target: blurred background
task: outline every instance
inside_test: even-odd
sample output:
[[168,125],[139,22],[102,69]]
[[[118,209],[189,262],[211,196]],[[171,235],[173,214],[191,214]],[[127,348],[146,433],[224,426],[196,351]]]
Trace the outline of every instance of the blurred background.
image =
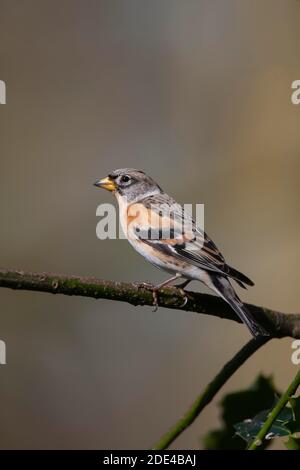
[[[224,253],[228,262],[254,280],[256,287],[240,293],[245,301],[287,312],[299,312],[299,236],[300,106],[291,105],[291,82],[300,78],[300,2],[296,0],[163,0],[88,0],[0,0],[0,78],[7,84],[7,104],[0,106],[0,149],[1,267],[91,276],[122,281],[160,281],[167,277],[143,260],[124,240],[99,241],[96,237],[96,208],[102,202],[114,202],[112,196],[91,186],[95,180],[120,167],[138,167],[147,172],[181,203],[205,203],[205,229]],[[123,303],[0,289],[0,337],[7,344],[7,365],[0,367],[0,448],[71,448],[128,449],[149,448],[176,421],[227,360],[250,338],[245,327],[225,320],[163,309],[153,313],[150,307],[132,307]],[[259,372],[274,375],[276,385],[283,390],[297,370],[291,362],[291,339],[273,341],[244,365],[194,424],[174,443],[173,448],[202,448],[202,437],[219,423],[218,403],[225,392],[249,386]],[[204,290],[196,282],[190,288]]]

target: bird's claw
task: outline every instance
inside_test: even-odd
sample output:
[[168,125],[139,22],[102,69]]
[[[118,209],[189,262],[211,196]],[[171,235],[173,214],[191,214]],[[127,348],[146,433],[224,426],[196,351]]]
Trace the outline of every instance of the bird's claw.
[[181,294],[183,297],[183,302],[180,306],[180,308],[182,308],[186,306],[189,300],[188,294],[183,290],[185,289],[179,288],[179,290]]
[[134,285],[139,289],[144,289],[148,290],[152,292],[153,301],[153,305],[154,307],[153,312],[156,312],[158,309],[158,301],[157,290],[153,284],[145,282],[135,282]]
[[154,309],[153,310],[152,309],[153,313],[157,311],[158,309],[158,303],[157,290],[153,290],[152,292],[153,302]]
[[[134,285],[139,289],[145,289],[151,291],[153,299],[153,308],[154,306],[153,312],[156,312],[158,309],[158,297],[157,293],[159,289],[159,286],[154,286],[153,284],[145,282],[135,282]],[[179,286],[176,286],[183,298],[182,304],[178,307],[183,308],[187,305],[189,298],[187,293],[184,289]],[[182,285],[186,285],[185,281]]]

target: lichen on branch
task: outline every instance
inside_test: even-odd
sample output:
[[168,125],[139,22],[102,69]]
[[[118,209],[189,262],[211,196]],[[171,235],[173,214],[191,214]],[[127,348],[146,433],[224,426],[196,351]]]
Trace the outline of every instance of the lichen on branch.
[[[27,272],[18,270],[0,269],[0,287],[57,294],[81,296],[99,299],[104,299],[129,303],[136,306],[141,305],[153,305],[152,287],[145,287],[136,283],[127,283],[103,280],[90,277],[69,276],[51,273]],[[182,291],[174,286],[158,290],[158,305],[161,307],[214,316],[239,322],[239,319],[228,305],[223,300],[216,296],[188,291],[186,303]],[[300,338],[300,314],[286,314],[262,307],[247,304],[251,314],[277,338],[289,336],[295,338]]]

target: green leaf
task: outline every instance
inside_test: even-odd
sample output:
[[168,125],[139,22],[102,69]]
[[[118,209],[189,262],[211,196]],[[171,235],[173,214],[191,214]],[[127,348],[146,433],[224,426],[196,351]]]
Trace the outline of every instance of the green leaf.
[[[222,421],[221,429],[213,430],[204,437],[203,441],[205,449],[246,449],[246,441],[236,434],[234,425],[250,417],[258,414],[263,409],[269,409],[274,401],[274,399],[278,392],[275,388],[271,377],[259,376],[253,384],[248,389],[226,395],[221,401]],[[269,445],[270,441],[265,441],[261,448],[265,448]]]
[[[269,413],[273,409],[276,404],[276,402],[272,405],[271,409],[262,411],[252,418],[248,418],[241,422],[234,425],[237,434],[249,444],[256,436],[260,430],[267,418]],[[277,436],[279,437],[286,436],[290,434],[290,430],[286,426],[293,418],[293,413],[291,408],[285,407],[279,414],[273,424],[266,436],[266,440],[269,440]]]
[[[288,440],[284,443],[289,450],[300,450],[300,397],[293,397],[289,399],[289,404],[280,412],[266,436],[266,440],[278,437],[289,436]],[[238,423],[234,426],[238,435],[242,438],[249,444],[257,435],[262,426],[266,420],[270,411],[275,407],[276,401],[274,402],[270,410],[265,410],[259,413],[253,418],[244,420],[243,422]]]

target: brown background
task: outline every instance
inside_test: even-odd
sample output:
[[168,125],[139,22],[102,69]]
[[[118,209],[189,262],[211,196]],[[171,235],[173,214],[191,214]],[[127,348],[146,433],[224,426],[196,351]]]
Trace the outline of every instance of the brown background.
[[[300,78],[300,3],[295,0],[206,0],[202,1],[158,0],[88,0],[0,0],[0,78],[7,83],[7,105],[0,107],[0,150],[1,266],[95,276],[118,280],[161,280],[166,277],[143,260],[125,241],[100,241],[95,237],[96,207],[102,202],[112,202],[111,196],[92,187],[93,181],[115,168],[131,166],[144,169],[180,202],[205,203],[205,228],[221,249],[229,262],[255,280],[256,286],[243,294],[244,300],[285,311],[299,311],[299,232],[300,108],[291,104],[291,82]],[[7,366],[0,366],[0,448],[148,448],[178,418],[220,368],[250,337],[246,329],[229,321],[161,309],[155,314],[147,307],[136,308],[106,301],[0,290],[0,336],[7,344]],[[291,340],[274,341],[246,364],[225,387],[226,391],[248,386],[259,372],[275,375],[277,386],[283,389],[296,371],[291,362]],[[220,395],[193,426],[176,441],[175,448],[199,448],[203,434],[218,425]]]

